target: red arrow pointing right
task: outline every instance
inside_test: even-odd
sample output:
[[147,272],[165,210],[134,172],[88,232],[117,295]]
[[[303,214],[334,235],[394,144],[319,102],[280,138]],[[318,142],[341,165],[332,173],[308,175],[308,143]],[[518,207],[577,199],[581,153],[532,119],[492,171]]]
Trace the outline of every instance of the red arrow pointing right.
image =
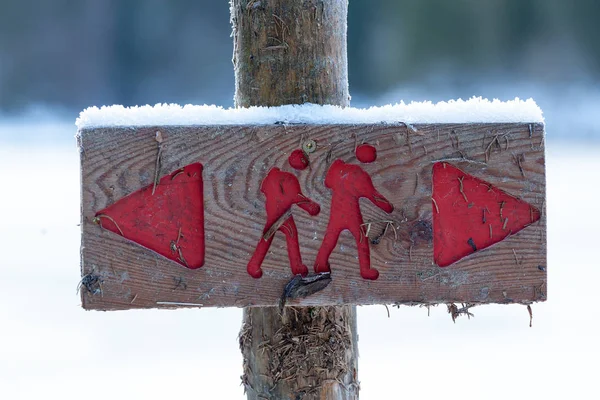
[[445,267],[468,255],[486,248],[500,241],[539,220],[540,216],[539,210],[528,203],[509,194],[480,179],[468,174],[445,162],[438,162],[433,167],[433,193],[432,197],[434,242],[434,262],[441,267]]

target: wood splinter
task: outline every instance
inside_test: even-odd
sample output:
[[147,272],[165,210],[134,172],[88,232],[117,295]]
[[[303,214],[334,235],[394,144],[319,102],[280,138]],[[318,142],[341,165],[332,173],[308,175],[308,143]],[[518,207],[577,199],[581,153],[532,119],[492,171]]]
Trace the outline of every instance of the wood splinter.
[[291,209],[285,212],[267,231],[263,236],[263,240],[268,241],[283,224],[292,216],[292,212]]
[[92,221],[92,222],[101,226],[102,226],[101,222],[101,218],[105,218],[110,220],[116,227],[120,233],[123,237],[125,236],[123,232],[119,226],[113,218],[108,215],[104,214],[99,214],[97,215],[96,215]]
[[299,275],[294,276],[286,285],[283,292],[280,302],[280,310],[283,311],[287,299],[305,298],[326,288],[331,282],[331,275],[328,271],[324,273],[320,273],[303,277]]
[[155,139],[158,144],[158,150],[155,167],[155,172],[153,184],[152,195],[156,194],[155,193],[156,188],[158,184],[161,166],[161,160],[163,148],[163,139],[161,131],[156,131],[155,138]]
[[464,176],[458,178],[459,184],[459,188],[460,192],[462,195],[466,203],[468,203],[468,200],[466,195],[464,192],[463,184]]
[[513,153],[513,158],[515,161],[523,178],[525,178],[525,175],[524,170],[521,163],[524,161],[524,156],[523,154],[515,155]]
[[435,207],[437,213],[439,214],[439,208],[437,203],[435,199],[432,196],[432,200]]
[[387,230],[391,227],[394,234],[395,241],[398,239],[397,230],[394,225],[394,221],[390,220],[379,220],[375,221],[371,221],[360,225],[361,233],[360,241],[362,244],[363,236],[369,239],[369,234],[371,229],[371,225],[375,223],[387,223],[382,233],[371,240],[371,244],[375,245],[380,243],[381,238],[385,236],[387,232]]
[[453,303],[451,303],[447,305],[448,309],[448,313],[451,314],[452,320],[455,324],[456,319],[460,316],[462,315],[466,315],[469,319],[475,315],[469,311],[470,309],[471,308],[475,306],[475,304],[468,303],[464,304],[464,303],[460,305],[463,307],[459,308]]
[[485,158],[485,160],[486,164],[489,160],[491,153],[491,149],[494,143],[496,143],[498,149],[499,148],[502,152],[502,148],[500,142],[500,138],[504,138],[506,142],[506,151],[508,148],[509,144],[507,135],[511,134],[508,131],[507,133],[500,135],[501,134],[496,134],[487,147],[484,152]]
[[522,264],[522,258],[520,261],[516,253],[515,249],[512,249],[514,256],[516,265],[518,265]]
[[419,182],[419,176],[417,172],[415,175],[416,177],[415,184],[413,192],[413,195],[416,195],[417,190]]

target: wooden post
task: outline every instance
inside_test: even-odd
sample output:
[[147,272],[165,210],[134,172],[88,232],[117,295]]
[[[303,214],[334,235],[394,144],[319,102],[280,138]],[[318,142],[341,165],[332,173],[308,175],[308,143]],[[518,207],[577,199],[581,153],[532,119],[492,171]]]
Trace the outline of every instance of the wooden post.
[[[236,84],[235,107],[262,106],[309,103],[349,106],[346,34],[347,0],[313,0],[307,1],[277,0],[232,0],[231,5],[234,45],[233,59]],[[240,346],[244,359],[242,380],[249,399],[358,399],[357,366],[358,351],[357,344],[356,308],[352,306],[332,307],[285,307],[282,313],[277,307],[245,308],[240,336]]]
[[231,0],[231,18],[233,27],[234,49],[233,58],[236,86],[235,101],[236,107],[263,106],[310,103],[349,106],[350,100],[348,89],[346,29],[348,0],[308,0],[304,1],[282,0]]

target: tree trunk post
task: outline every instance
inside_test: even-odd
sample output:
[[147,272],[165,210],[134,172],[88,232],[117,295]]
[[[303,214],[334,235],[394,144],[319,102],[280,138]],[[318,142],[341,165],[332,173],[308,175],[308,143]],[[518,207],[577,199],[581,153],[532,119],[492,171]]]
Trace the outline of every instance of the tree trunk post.
[[232,0],[231,5],[234,45],[233,60],[236,86],[235,99],[236,107],[263,106],[273,106],[308,103],[348,106],[350,101],[348,86],[346,28],[348,0]]
[[[235,72],[235,107],[264,106],[310,103],[348,106],[350,101],[348,89],[346,29],[348,0],[231,0],[231,18],[234,44],[233,61]],[[357,364],[358,357],[356,311],[354,306],[333,307],[285,307],[282,313],[277,307],[245,308],[239,340],[244,359],[242,380],[249,400],[270,399],[316,399],[343,400],[358,399]]]

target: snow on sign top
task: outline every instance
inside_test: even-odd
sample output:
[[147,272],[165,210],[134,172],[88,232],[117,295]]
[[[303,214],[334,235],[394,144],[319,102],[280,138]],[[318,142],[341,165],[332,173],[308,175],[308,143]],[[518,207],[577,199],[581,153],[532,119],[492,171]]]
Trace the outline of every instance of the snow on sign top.
[[404,122],[409,123],[513,123],[520,122],[531,123],[544,122],[542,111],[533,99],[523,100],[518,98],[505,102],[495,99],[491,101],[477,96],[465,101],[460,99],[446,102],[412,102],[407,105],[403,102],[393,105],[363,109],[349,107],[345,108],[328,105],[323,106],[311,104],[270,107],[232,108],[226,109],[212,105],[197,106],[193,105],[162,104],[130,107],[124,107],[119,105],[88,108],[81,112],[76,122],[78,129],[126,126],[179,125],[266,125],[278,122],[288,123],[323,124],[367,124]]

